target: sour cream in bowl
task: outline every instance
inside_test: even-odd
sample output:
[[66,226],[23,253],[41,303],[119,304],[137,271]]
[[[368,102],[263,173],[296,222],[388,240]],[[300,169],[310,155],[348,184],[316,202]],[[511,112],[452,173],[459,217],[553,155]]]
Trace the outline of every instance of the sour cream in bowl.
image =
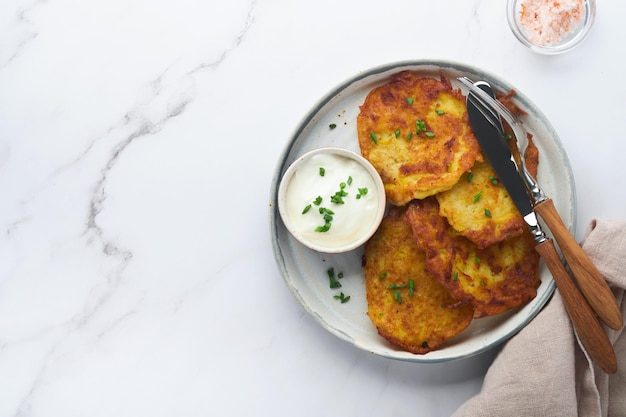
[[319,252],[330,253],[340,253],[353,250],[364,244],[375,232],[380,224],[384,215],[386,204],[385,192],[382,180],[372,164],[357,153],[341,148],[327,147],[313,150],[300,157],[289,166],[282,177],[278,191],[278,205],[280,215],[287,229],[295,239],[304,245]]

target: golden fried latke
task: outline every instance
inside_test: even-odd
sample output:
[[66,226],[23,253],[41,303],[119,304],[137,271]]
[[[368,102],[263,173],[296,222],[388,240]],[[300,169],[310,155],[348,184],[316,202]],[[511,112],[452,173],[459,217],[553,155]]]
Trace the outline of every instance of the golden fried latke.
[[423,354],[441,347],[444,342],[464,330],[470,323],[474,314],[474,307],[470,304],[460,305],[454,301],[449,292],[427,269],[425,254],[414,242],[411,228],[405,220],[405,208],[393,207],[385,217],[378,231],[366,245],[363,259],[368,307],[368,315],[382,337],[401,349],[418,354]]
[[[449,223],[458,233],[472,241],[481,249],[515,236],[519,236],[526,230],[527,226],[505,188],[499,181],[497,175],[489,162],[476,163],[451,190],[437,194],[437,199],[440,206],[440,215],[446,217]],[[528,170],[536,179],[539,154],[530,134],[528,134],[528,147],[525,152],[525,162]],[[521,111],[511,102],[512,92],[499,98],[514,112],[520,115]],[[509,141],[509,146],[515,159],[519,161],[519,150],[515,140],[512,136]],[[506,126],[507,134],[511,135],[510,129]]]
[[406,218],[412,229],[416,243],[425,251],[427,268],[450,292],[453,298],[459,302],[471,302],[475,308],[475,317],[491,316],[522,305],[534,298],[540,282],[538,273],[539,257],[535,249],[535,242],[528,230],[519,236],[506,240],[481,250],[469,240],[459,235],[450,227],[445,218],[439,215],[439,208],[436,198],[432,197],[424,200],[411,202],[406,209]]
[[439,214],[445,217],[453,229],[473,242],[481,249],[515,236],[519,236],[526,230],[527,226],[503,184],[498,181],[497,176],[489,162],[476,163],[469,173],[465,174],[453,188],[436,195],[439,206]]
[[393,76],[389,82],[372,90],[365,99],[357,119],[358,138],[362,155],[376,167],[384,182],[388,201],[395,205],[403,205],[414,199],[421,199],[451,188],[465,172],[469,171],[476,161],[482,161],[482,153],[468,121],[465,100],[459,89],[453,90],[450,81],[442,75],[440,79],[419,76],[409,71],[403,71]]

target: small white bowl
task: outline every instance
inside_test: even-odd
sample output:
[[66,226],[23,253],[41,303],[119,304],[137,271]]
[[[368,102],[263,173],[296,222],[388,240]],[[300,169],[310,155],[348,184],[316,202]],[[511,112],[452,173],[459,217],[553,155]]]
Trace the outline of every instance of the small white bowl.
[[[377,230],[385,213],[386,205],[385,189],[381,178],[372,164],[360,155],[344,148],[326,147],[308,152],[293,162],[286,170],[281,180],[278,191],[278,209],[284,224],[293,237],[308,248],[325,253],[341,253],[353,250],[364,244]],[[342,190],[348,194],[341,199],[342,204],[331,201],[331,196]],[[332,214],[328,222],[323,218],[328,209]],[[324,224],[330,227],[327,231],[315,231],[318,227],[323,229]],[[322,202],[314,201],[320,197]]]
[[[573,18],[569,15],[560,15],[553,10],[552,14],[548,8],[538,13],[535,17],[521,20],[522,5],[529,5],[541,3],[549,3],[535,0],[508,0],[507,9],[507,17],[510,28],[518,40],[533,51],[542,54],[558,54],[566,52],[576,47],[587,37],[595,20],[596,6],[595,0],[582,0],[579,9],[580,14]],[[564,0],[561,5],[569,3]],[[559,22],[564,23],[559,26]]]

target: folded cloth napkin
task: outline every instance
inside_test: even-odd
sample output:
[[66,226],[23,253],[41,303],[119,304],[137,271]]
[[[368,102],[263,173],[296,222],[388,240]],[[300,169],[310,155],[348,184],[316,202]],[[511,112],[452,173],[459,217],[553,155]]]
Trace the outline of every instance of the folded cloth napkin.
[[[453,417],[480,417],[484,416],[503,417],[513,416],[586,417],[590,416],[619,417],[626,416],[626,332],[607,329],[617,357],[618,369],[617,374],[609,375],[591,363],[577,341],[558,290],[540,313],[523,329],[505,344],[486,374],[481,391],[465,403],[454,413]],[[606,220],[593,220],[587,230],[583,248],[601,272],[613,290],[626,323],[626,301],[624,294],[626,287],[626,221]]]

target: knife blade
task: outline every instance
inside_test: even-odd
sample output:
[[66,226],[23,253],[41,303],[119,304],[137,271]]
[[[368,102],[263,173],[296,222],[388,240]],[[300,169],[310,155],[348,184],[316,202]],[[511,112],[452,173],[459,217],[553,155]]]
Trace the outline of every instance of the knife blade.
[[[617,369],[617,359],[612,345],[600,322],[586,300],[575,285],[560,258],[552,239],[545,235],[539,224],[533,208],[533,203],[521,178],[512,154],[501,131],[487,119],[489,110],[469,91],[466,101],[469,120],[478,141],[484,153],[530,230],[536,242],[536,249],[545,262],[552,275],[561,295],[568,314],[582,344],[589,355],[601,369],[608,373],[615,373]],[[489,94],[494,95],[489,86]],[[483,84],[481,88],[486,89]]]

